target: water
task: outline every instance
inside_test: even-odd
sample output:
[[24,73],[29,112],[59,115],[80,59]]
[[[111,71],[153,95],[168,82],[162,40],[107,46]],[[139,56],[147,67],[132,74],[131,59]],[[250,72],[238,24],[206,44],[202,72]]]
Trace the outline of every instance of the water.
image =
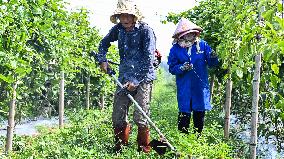
[[[37,131],[37,127],[40,126],[44,126],[51,127],[58,126],[59,120],[58,122],[58,117],[53,117],[51,118],[39,118],[36,120],[26,120],[20,124],[17,124],[15,127],[14,133],[21,136],[22,135],[33,135],[38,133]],[[6,131],[7,126],[7,122],[5,122],[1,124],[0,131],[0,136],[6,136],[7,130]]]
[[[273,135],[272,135],[268,137],[268,141],[266,141],[265,137],[258,137],[257,150],[257,156],[260,157],[260,155],[262,159],[275,159],[284,158],[284,150],[281,150],[281,153],[277,152],[277,148],[276,144],[277,138]],[[242,131],[238,133],[237,137],[244,141],[244,142],[249,144],[250,142],[250,124],[246,124],[244,128],[245,128],[245,131]],[[235,115],[231,115],[230,118],[231,123],[231,128],[234,129],[238,129],[240,126],[241,125]],[[282,143],[283,145],[284,147],[284,143]]]

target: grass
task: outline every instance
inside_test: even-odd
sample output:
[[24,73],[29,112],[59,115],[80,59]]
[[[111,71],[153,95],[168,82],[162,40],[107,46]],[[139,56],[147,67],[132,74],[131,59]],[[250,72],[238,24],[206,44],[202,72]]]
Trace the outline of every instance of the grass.
[[[110,106],[103,110],[88,110],[81,109],[77,110],[73,110],[67,113],[70,122],[63,129],[51,128],[40,128],[40,135],[36,136],[16,136],[14,141],[13,152],[6,158],[14,158],[18,159],[35,158],[39,159],[44,158],[50,158],[54,159],[59,158],[114,158],[129,158],[146,159],[151,158],[155,159],[162,158],[173,158],[172,154],[169,153],[163,156],[159,156],[156,152],[152,151],[148,154],[141,153],[137,152],[137,146],[136,142],[137,128],[131,120],[133,127],[129,141],[129,146],[123,148],[123,151],[119,154],[112,153],[112,146],[114,145],[111,118],[112,107]],[[223,138],[223,131],[222,126],[211,120],[206,120],[206,125],[204,130],[202,136],[197,139],[196,135],[192,133],[188,135],[180,134],[177,129],[177,116],[178,112],[177,107],[175,83],[171,80],[166,80],[164,72],[159,72],[159,78],[155,81],[151,105],[151,118],[156,125],[171,143],[180,153],[182,158],[233,158],[231,148]],[[151,139],[158,139],[159,135],[151,128]],[[132,113],[130,113],[130,119],[132,119]]]

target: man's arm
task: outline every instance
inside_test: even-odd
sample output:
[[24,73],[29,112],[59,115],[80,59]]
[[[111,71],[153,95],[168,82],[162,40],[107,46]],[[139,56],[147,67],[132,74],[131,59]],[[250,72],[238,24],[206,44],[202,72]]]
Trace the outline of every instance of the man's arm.
[[107,62],[106,55],[108,51],[108,49],[111,45],[110,43],[118,40],[118,35],[119,29],[118,31],[119,25],[120,24],[118,24],[111,28],[111,29],[107,35],[101,40],[99,47],[98,58],[97,56],[99,63],[106,62]]

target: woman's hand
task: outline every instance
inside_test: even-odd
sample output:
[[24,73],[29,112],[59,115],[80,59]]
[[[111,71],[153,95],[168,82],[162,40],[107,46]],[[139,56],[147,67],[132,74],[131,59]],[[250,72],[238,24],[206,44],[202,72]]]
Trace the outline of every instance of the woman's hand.
[[210,58],[217,58],[218,57],[217,53],[213,50],[212,51],[210,54]]
[[190,62],[186,62],[179,68],[183,71],[188,71],[193,69],[193,64],[189,63]]

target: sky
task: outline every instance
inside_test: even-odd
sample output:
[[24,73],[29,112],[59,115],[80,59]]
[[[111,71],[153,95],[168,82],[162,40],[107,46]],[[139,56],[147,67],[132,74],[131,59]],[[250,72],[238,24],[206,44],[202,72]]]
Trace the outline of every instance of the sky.
[[[163,56],[163,60],[166,60],[167,56],[172,45],[171,44],[173,39],[171,38],[176,28],[175,24],[171,23],[163,24],[159,21],[164,20],[166,15],[170,12],[178,13],[187,10],[191,8],[196,4],[195,0],[174,0],[176,1],[170,0],[134,0],[138,6],[142,13],[144,17],[143,21],[149,24],[153,29],[156,35],[157,39],[157,49],[161,52]],[[90,22],[92,26],[96,26],[99,30],[102,36],[106,35],[111,27],[115,25],[108,20],[115,10],[117,5],[117,0],[65,0],[71,4],[67,8],[71,10],[74,10],[82,7],[86,8],[91,11],[90,18]]]

